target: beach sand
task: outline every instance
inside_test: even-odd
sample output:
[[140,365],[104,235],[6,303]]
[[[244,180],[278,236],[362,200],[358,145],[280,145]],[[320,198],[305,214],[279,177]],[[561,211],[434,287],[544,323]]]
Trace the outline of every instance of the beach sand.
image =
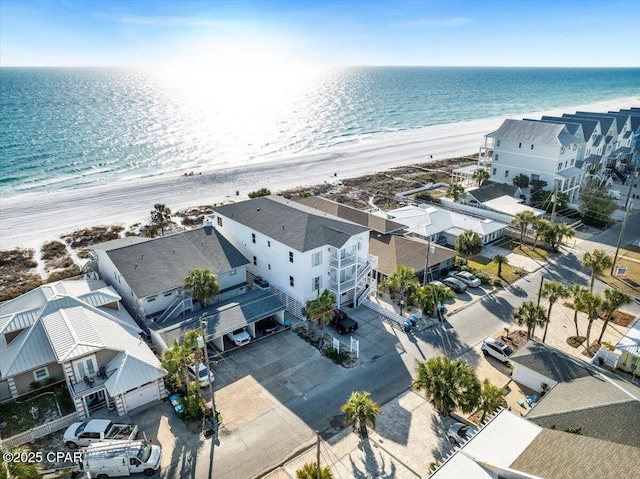
[[[227,200],[244,200],[249,192],[265,186],[273,192],[299,186],[308,186],[376,172],[395,167],[475,154],[484,143],[484,135],[498,128],[505,118],[494,118],[427,127],[415,130],[376,135],[366,139],[335,146],[319,152],[268,159],[267,162],[185,176],[181,174],[158,176],[66,191],[30,194],[14,198],[2,199],[0,207],[0,250],[19,246],[37,248],[44,242],[83,227],[104,224],[116,224],[129,225],[147,219],[155,203],[164,203],[174,211],[191,206],[218,203]],[[540,118],[542,114],[557,115],[582,110],[601,112],[640,105],[640,97],[631,97],[578,106],[571,106],[551,111],[530,113],[512,118]]]

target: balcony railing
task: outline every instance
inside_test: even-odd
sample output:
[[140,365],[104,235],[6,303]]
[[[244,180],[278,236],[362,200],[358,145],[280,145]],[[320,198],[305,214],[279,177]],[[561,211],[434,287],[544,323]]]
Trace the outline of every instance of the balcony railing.
[[69,382],[71,386],[71,392],[74,397],[89,394],[102,388],[108,379],[117,369],[113,369],[115,370],[105,371],[103,375],[98,373],[92,376],[77,382]]
[[339,259],[337,256],[330,256],[329,262],[330,266],[343,268],[350,265],[354,264],[356,262],[357,254],[353,253],[354,254],[347,255]]

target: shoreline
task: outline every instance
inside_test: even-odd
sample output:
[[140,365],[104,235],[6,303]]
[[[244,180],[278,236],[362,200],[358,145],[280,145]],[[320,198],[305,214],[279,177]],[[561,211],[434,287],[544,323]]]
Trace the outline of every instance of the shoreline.
[[[29,193],[16,197],[3,199],[0,211],[0,250],[19,246],[37,249],[42,243],[81,228],[103,224],[131,225],[147,218],[155,203],[165,203],[173,212],[186,207],[217,203],[229,200],[245,200],[248,192],[265,187],[275,193],[290,188],[311,186],[341,179],[367,175],[392,168],[475,154],[484,142],[484,135],[499,127],[506,117],[501,117],[432,126],[377,135],[310,153],[267,158],[248,166],[232,167],[185,176],[183,172],[155,176],[96,186],[50,192]],[[549,111],[527,113],[517,118],[538,118],[543,115],[555,115],[580,110],[603,112],[640,105],[640,97],[627,97],[585,105],[571,106]]]

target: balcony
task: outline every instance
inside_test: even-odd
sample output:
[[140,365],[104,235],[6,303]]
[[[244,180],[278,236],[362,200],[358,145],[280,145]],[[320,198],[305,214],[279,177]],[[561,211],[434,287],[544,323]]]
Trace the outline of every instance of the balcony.
[[101,389],[112,374],[118,370],[114,369],[115,370],[106,371],[102,373],[100,371],[95,375],[89,378],[74,383],[69,380],[72,397],[83,396],[95,392]]
[[354,288],[356,284],[354,280],[356,276],[353,276],[340,282],[339,283],[335,281],[329,280],[329,288],[332,292],[336,293],[340,292],[341,293]]
[[338,268],[343,268],[355,264],[357,257],[357,253],[353,253],[340,258],[336,256],[330,256],[329,263],[331,267]]

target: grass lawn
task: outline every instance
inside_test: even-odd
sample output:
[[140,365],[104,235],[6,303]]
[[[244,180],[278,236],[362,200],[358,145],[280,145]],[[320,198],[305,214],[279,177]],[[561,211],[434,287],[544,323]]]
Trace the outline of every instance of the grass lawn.
[[640,296],[640,263],[632,262],[631,261],[625,262],[619,256],[618,261],[619,264],[625,264],[628,268],[626,274],[623,276],[611,276],[608,270],[597,278],[612,287],[619,289],[632,296]]
[[489,258],[480,255],[476,255],[468,260],[467,266],[482,271],[490,276],[490,277],[500,279],[510,284],[521,277],[515,274],[516,267],[506,264],[502,264],[502,276],[499,278],[497,274],[498,270],[498,265]]
[[530,257],[530,258],[540,260],[545,260],[549,257],[549,252],[543,248],[537,247],[533,250],[530,245],[525,244],[521,250],[519,241],[512,240],[507,242],[499,245],[501,247],[509,250],[514,253]]

